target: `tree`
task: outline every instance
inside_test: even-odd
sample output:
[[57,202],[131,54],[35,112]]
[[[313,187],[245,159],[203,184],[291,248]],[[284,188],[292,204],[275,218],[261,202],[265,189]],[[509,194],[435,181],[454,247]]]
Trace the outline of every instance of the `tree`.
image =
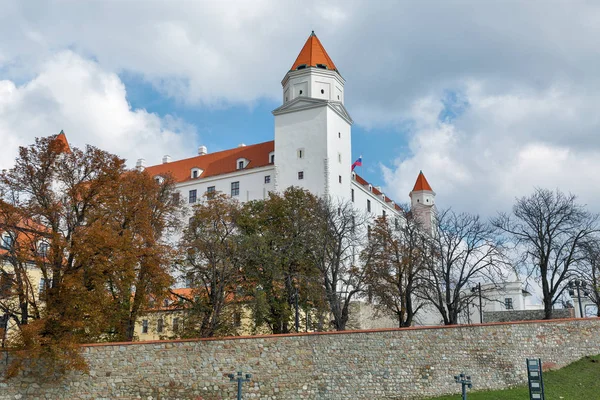
[[330,200],[321,200],[316,214],[318,217],[314,224],[316,235],[316,245],[312,253],[314,262],[318,268],[329,307],[333,317],[333,328],[339,331],[345,330],[349,317],[349,310],[351,302],[361,294],[364,288],[367,270],[363,266],[369,264],[371,256],[370,252],[361,252],[366,246],[370,228],[368,223],[369,217],[355,209],[352,202],[343,202],[337,203]]
[[248,256],[248,261],[244,272],[245,280],[244,285],[247,294],[255,298],[254,313],[256,325],[267,324],[273,333],[285,333],[290,332],[296,305],[300,308],[320,307],[323,294],[319,273],[311,256],[319,240],[318,232],[319,216],[318,211],[319,199],[307,191],[291,186],[283,194],[270,193],[266,200],[244,203],[240,226],[245,238],[245,250]]
[[481,296],[485,296],[485,291],[494,289],[493,284],[503,277],[507,267],[504,253],[503,240],[493,226],[481,220],[479,216],[465,213],[456,213],[450,209],[439,213],[435,216],[433,233],[429,241],[429,248],[426,257],[428,266],[423,275],[419,292],[419,296],[430,303],[439,311],[445,325],[453,325],[458,323],[459,316],[478,295],[469,289],[477,283],[483,281],[493,283],[485,288]]
[[588,298],[596,305],[597,312],[597,316],[600,317],[600,239],[596,236],[592,237],[583,246],[584,259],[577,268],[577,273],[583,282],[587,284],[585,289],[579,293],[585,292],[588,294]]
[[183,213],[183,206],[176,191],[174,180],[168,176],[157,180],[145,172],[127,171],[105,187],[101,207],[95,207],[87,219],[86,234],[93,246],[86,246],[80,254],[105,280],[109,295],[109,302],[111,321],[106,321],[111,340],[122,341],[130,341],[134,339],[135,323],[140,313],[147,305],[150,299],[159,301],[165,297],[172,282],[172,278],[169,271],[174,254],[167,240],[167,234],[177,232]]
[[[14,372],[26,362],[31,364],[43,358],[48,371],[86,368],[76,344],[80,342],[98,340],[102,335],[106,314],[103,309],[107,300],[104,277],[96,271],[85,255],[94,253],[89,249],[95,246],[96,240],[88,234],[88,218],[102,203],[104,188],[120,178],[124,171],[124,161],[115,156],[90,146],[84,150],[72,149],[54,137],[37,139],[34,145],[20,148],[15,167],[0,176],[0,190],[4,201],[20,214],[20,218],[40,226],[48,246],[43,257],[25,251],[13,252],[13,265],[28,263],[39,271],[46,285],[39,300],[44,302],[44,307],[34,308],[35,320],[31,320],[29,311],[21,311],[20,318],[13,317],[19,332],[11,338],[12,345],[21,350],[15,355],[20,355],[9,372]],[[23,235],[25,241],[15,244],[16,249],[35,248]],[[24,282],[16,291],[27,291],[28,283]]]
[[368,270],[366,274],[367,290],[378,311],[385,311],[394,315],[398,322],[398,327],[406,327],[411,326],[415,313],[422,307],[424,303],[416,304],[416,292],[419,287],[420,279],[427,266],[427,245],[428,236],[424,231],[421,224],[410,211],[404,211],[402,222],[384,217],[378,218],[372,231],[368,246],[366,250],[371,253],[371,262],[364,267]]
[[554,192],[546,189],[536,189],[532,195],[517,199],[511,215],[502,212],[492,223],[510,236],[516,245],[523,249],[522,262],[528,266],[528,273],[533,274],[541,284],[543,297],[545,319],[551,319],[553,306],[565,289],[565,283],[573,274],[575,269],[585,258],[584,246],[591,237],[598,232],[598,216],[588,212],[584,206],[576,203],[576,196],[571,194],[567,195],[558,190]]
[[203,337],[210,337],[216,334],[230,334],[233,327],[224,317],[228,308],[235,305],[238,295],[238,286],[240,282],[242,269],[245,264],[245,252],[242,248],[242,239],[237,224],[241,209],[240,204],[226,195],[218,194],[194,206],[192,216],[180,242],[179,247],[182,258],[180,265],[181,270],[192,278],[193,286],[192,296],[179,298],[186,306],[186,335],[199,335]]

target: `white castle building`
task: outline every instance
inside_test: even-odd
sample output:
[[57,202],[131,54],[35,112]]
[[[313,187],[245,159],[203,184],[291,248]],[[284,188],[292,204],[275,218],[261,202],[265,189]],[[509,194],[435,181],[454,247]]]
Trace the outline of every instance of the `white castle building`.
[[[266,198],[270,191],[282,192],[290,186],[302,187],[319,196],[327,196],[333,200],[354,202],[357,209],[371,213],[373,217],[385,215],[401,218],[400,207],[382,192],[380,187],[373,186],[351,170],[351,128],[353,121],[344,105],[345,95],[344,87],[345,81],[313,31],[289,71],[285,75],[282,81],[283,92],[282,105],[273,111],[275,122],[274,140],[252,145],[241,144],[236,148],[210,154],[205,146],[199,146],[197,155],[185,159],[172,161],[169,156],[164,156],[161,164],[146,167],[143,159],[138,160],[136,166],[157,177],[169,173],[176,179],[178,189],[191,206],[200,200],[206,192],[220,192],[228,194],[243,202]],[[410,195],[413,208],[423,215],[425,221],[431,221],[435,194],[421,172]]]

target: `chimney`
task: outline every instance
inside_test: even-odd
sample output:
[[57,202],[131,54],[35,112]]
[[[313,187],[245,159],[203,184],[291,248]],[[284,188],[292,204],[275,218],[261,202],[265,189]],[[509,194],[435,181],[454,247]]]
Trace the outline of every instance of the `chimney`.
[[199,146],[198,151],[198,155],[206,155],[207,153],[207,147],[205,146]]
[[139,171],[143,171],[145,168],[145,159],[141,158],[137,160],[136,165],[136,169]]
[[171,161],[171,157],[168,155],[164,155],[162,159],[162,163],[165,164],[170,162]]
[[247,146],[243,143],[241,143],[238,145],[238,149],[240,147],[245,147]]

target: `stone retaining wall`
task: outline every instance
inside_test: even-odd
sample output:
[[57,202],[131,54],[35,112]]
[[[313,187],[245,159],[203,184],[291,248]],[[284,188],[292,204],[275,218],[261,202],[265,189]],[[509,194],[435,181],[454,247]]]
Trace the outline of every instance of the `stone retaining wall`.
[[283,400],[304,399],[407,399],[458,392],[459,386],[453,382],[453,375],[464,371],[472,376],[475,389],[503,388],[526,382],[525,357],[541,357],[543,362],[563,366],[584,356],[600,353],[600,318],[572,320],[561,320],[428,328],[413,328],[337,333],[288,335],[210,340],[168,341],[146,343],[102,344],[82,346],[90,365],[90,375],[69,374],[60,382],[41,382],[31,375],[25,374],[0,385],[0,399],[179,399],[212,400],[235,399],[236,387],[227,377],[228,373],[240,370],[253,375],[251,384],[244,384],[245,399]]
[[[524,321],[529,321],[540,320],[544,318],[544,310],[515,310],[509,311],[503,311],[483,312],[483,319],[484,323],[497,322]],[[553,311],[553,319],[563,319],[575,317],[574,313],[574,309],[557,309]]]

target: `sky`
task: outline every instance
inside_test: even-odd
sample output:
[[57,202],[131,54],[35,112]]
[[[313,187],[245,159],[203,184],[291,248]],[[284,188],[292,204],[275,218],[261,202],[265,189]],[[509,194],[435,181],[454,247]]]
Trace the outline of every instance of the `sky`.
[[313,29],[345,79],[345,104],[355,123],[352,128],[353,160],[363,155],[363,166],[358,172],[400,204],[405,202],[421,169],[437,194],[437,206],[492,216],[499,211],[509,211],[516,197],[528,195],[538,186],[574,193],[594,211],[599,211],[600,179],[600,3],[588,1],[408,1],[374,0],[287,1],[273,0],[233,1],[36,1],[0,0],[0,138],[2,145],[0,168],[11,168],[19,147],[34,143],[34,138],[65,132],[72,145],[80,147],[90,144],[125,157],[131,167],[141,157],[150,165],[159,163],[166,153],[175,159],[196,155],[198,145],[206,145],[211,152],[273,139],[273,111],[282,101],[281,82]]

